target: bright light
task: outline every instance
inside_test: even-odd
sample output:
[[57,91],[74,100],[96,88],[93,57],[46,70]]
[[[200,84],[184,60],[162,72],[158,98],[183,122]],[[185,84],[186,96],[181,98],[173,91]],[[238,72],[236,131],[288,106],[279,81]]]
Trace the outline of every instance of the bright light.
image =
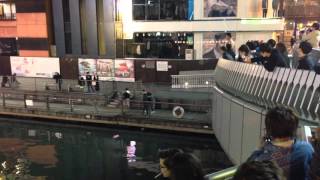
[[132,8],[132,0],[119,0],[119,11],[120,15],[123,25],[123,38],[126,39],[132,39],[133,37],[133,26],[132,19],[133,21],[132,13],[133,15]]
[[209,83],[208,81],[205,82],[207,86]]
[[188,86],[190,84],[187,82],[185,82],[185,86]]

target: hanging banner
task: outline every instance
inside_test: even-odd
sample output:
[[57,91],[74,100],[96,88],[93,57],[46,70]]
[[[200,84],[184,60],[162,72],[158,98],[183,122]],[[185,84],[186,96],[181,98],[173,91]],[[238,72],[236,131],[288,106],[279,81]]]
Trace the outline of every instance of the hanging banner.
[[19,57],[11,56],[10,59],[11,66],[11,70],[12,74],[16,74],[17,76],[30,77],[48,78],[52,78],[55,73],[60,73],[59,58],[39,57]]

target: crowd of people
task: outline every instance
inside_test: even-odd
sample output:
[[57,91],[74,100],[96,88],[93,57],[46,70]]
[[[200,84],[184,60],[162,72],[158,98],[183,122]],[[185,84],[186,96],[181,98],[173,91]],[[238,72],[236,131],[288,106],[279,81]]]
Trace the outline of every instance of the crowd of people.
[[[300,140],[297,139],[297,131],[299,123],[298,115],[291,109],[283,106],[279,106],[269,110],[265,118],[266,136],[262,138],[260,148],[252,153],[245,163],[239,166],[232,180],[303,180],[320,179],[319,150],[320,150],[319,142],[315,143],[315,152],[313,147],[309,142]],[[161,173],[156,176],[155,179],[182,180],[203,180],[204,176],[200,161],[192,154],[186,153],[179,149],[167,149],[159,152],[160,164],[160,169]]]
[[290,60],[288,50],[284,43],[280,42],[278,44],[275,40],[271,39],[266,42],[260,41],[249,41],[245,44],[241,45],[238,50],[238,57],[236,58],[234,49],[231,48],[231,44],[227,44],[221,47],[221,51],[223,52],[223,58],[225,59],[248,63],[262,64],[268,71],[273,71],[277,67],[281,67],[294,68],[306,70],[313,70],[320,74],[320,60],[310,55],[314,47],[315,49],[320,47],[320,23],[314,23],[311,29],[306,32],[301,32],[299,36],[298,40],[292,40],[291,44],[292,46],[292,54],[293,56],[292,61]]

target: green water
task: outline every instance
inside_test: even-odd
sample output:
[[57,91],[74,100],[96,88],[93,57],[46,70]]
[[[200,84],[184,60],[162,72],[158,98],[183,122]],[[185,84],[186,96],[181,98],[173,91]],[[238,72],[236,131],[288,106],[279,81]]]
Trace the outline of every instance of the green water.
[[[30,162],[29,174],[39,179],[56,180],[152,180],[155,175],[159,172],[157,153],[159,149],[176,147],[195,154],[201,160],[205,172],[214,172],[225,168],[231,166],[230,162],[222,150],[214,137],[197,137],[194,135],[175,135],[164,133],[156,133],[144,130],[122,130],[118,128],[92,127],[76,125],[42,123],[34,121],[30,122],[8,119],[0,119],[0,162],[7,161],[10,168],[9,172],[14,171],[13,166],[19,158],[25,159]],[[132,158],[127,158],[127,147],[131,141],[136,141],[136,157]]]

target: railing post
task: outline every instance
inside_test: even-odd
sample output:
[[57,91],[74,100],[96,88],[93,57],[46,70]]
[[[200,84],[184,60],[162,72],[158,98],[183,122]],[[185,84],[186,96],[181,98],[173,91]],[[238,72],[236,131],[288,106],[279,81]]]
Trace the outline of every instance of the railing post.
[[74,110],[73,104],[73,100],[71,99],[69,99],[70,109],[71,112],[75,111]]
[[120,103],[121,101],[120,105],[121,103],[121,114],[124,115],[124,107],[123,102],[124,104],[123,99],[121,99]]
[[46,96],[46,105],[48,111],[50,109],[49,102],[49,96]]
[[5,93],[2,93],[2,98],[3,96],[2,100],[3,106],[4,108],[6,106],[5,97]]
[[26,98],[26,94],[24,94],[24,107],[27,108]]
[[35,91],[37,91],[37,82],[36,78],[34,78],[35,84],[34,82],[35,87]]

